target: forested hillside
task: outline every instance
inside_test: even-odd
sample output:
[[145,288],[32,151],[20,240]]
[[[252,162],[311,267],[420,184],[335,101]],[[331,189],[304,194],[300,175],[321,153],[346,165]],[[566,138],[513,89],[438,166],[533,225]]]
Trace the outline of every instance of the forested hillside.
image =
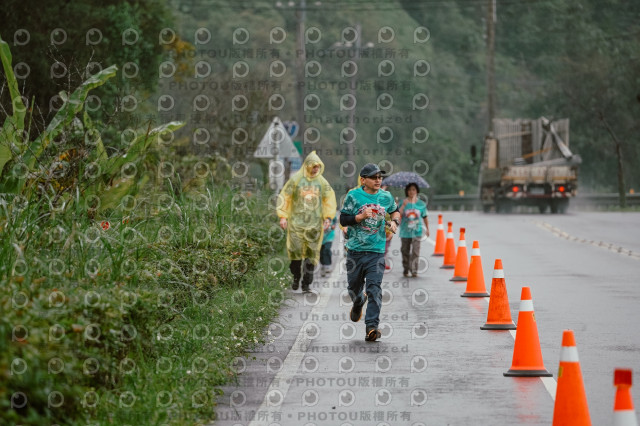
[[[329,178],[338,182],[341,157],[340,130],[346,126],[347,113],[339,110],[338,100],[350,90],[337,88],[330,83],[351,80],[340,75],[340,64],[348,58],[337,58],[342,29],[360,24],[362,53],[359,62],[356,116],[361,120],[353,126],[357,132],[355,161],[380,160],[385,156],[375,152],[377,131],[386,124],[370,122],[380,116],[398,118],[401,122],[386,125],[393,130],[393,147],[401,149],[388,157],[398,169],[410,168],[416,156],[423,157],[430,163],[429,180],[437,193],[453,193],[459,190],[475,191],[477,165],[470,164],[469,148],[473,144],[479,146],[487,130],[486,49],[487,1],[459,0],[455,1],[398,1],[307,2],[305,26],[318,28],[323,36],[318,43],[307,43],[307,61],[317,60],[322,66],[321,76],[306,78],[306,92],[318,94],[322,105],[308,115],[313,117],[308,124],[318,128],[323,136],[319,146],[337,154],[327,160]],[[640,186],[640,175],[633,163],[638,156],[640,72],[640,5],[633,2],[564,1],[509,1],[496,3],[496,117],[569,117],[571,121],[571,148],[582,156],[581,184],[583,190],[615,191],[617,187],[616,140],[620,142],[627,189]],[[247,46],[278,50],[289,71],[281,78],[270,78],[283,83],[273,90],[284,94],[287,104],[281,116],[285,119],[295,118],[295,38],[297,1],[294,5],[263,2],[225,2],[213,1],[180,2],[177,6],[182,37],[192,42],[197,29],[202,27],[212,31],[212,48],[229,48],[234,30],[240,27],[248,29],[251,35]],[[267,78],[270,58],[243,59],[251,66],[252,76]],[[379,77],[378,65],[385,55],[396,55],[388,58],[396,65],[394,75]],[[427,127],[430,136],[426,146],[412,143],[412,131],[419,126]],[[221,74],[238,59],[225,58],[224,49],[211,61]],[[287,31],[287,39],[281,44],[269,43],[269,30],[277,25]],[[426,93],[430,106],[424,111],[411,109],[411,99],[417,93]],[[376,98],[384,93],[392,94],[395,103],[390,110],[376,110]],[[431,71],[424,77],[413,75],[413,66],[420,58],[429,61]],[[431,37],[424,43],[414,43],[413,31],[420,26],[428,28]],[[395,39],[389,43],[379,42],[378,31],[388,26],[395,31]],[[383,50],[380,57],[374,57],[376,49],[390,49],[390,54]],[[364,154],[364,147],[369,147],[374,156]]]
[[[247,163],[251,175],[263,179],[266,163],[250,156],[273,115],[305,122],[305,128],[313,127],[304,150],[316,149],[326,161],[328,179],[338,187],[345,187],[346,173],[341,167],[354,131],[357,136],[352,145],[356,164],[387,159],[395,170],[410,170],[418,159],[429,163],[427,177],[434,193],[476,192],[478,163],[471,163],[470,146],[479,148],[487,129],[486,31],[488,0],[372,1],[271,2],[263,1],[183,0],[166,3],[174,23],[148,25],[141,30],[143,43],[138,49],[142,80],[134,83],[122,76],[120,90],[108,89],[122,98],[132,91],[143,92],[138,110],[140,121],[156,110],[160,122],[183,118],[188,122],[176,144],[177,154],[211,155],[231,169],[236,162]],[[496,116],[507,118],[548,116],[571,118],[571,148],[584,159],[580,177],[582,191],[616,191],[618,187],[616,148],[619,144],[625,191],[640,187],[640,171],[633,164],[638,155],[640,116],[640,5],[636,2],[587,0],[580,2],[564,0],[497,0],[496,5]],[[28,21],[6,8],[3,32],[10,35],[30,22],[39,22],[45,36],[58,25],[44,7],[30,12]],[[147,57],[155,67],[158,63],[156,46],[162,46],[169,71],[149,76]],[[115,2],[105,8],[106,15],[96,22],[118,22],[123,29],[122,8]],[[296,86],[302,84],[311,104],[302,118],[296,108]],[[301,52],[296,41],[296,23],[303,22],[307,31],[305,59],[298,61]],[[147,2],[144,9],[131,9],[143,17],[157,15],[167,20],[165,12],[154,12],[153,2]],[[82,43],[75,60],[105,51]],[[133,50],[127,45],[110,57],[125,64]],[[240,127],[249,133],[246,144],[233,144],[233,132]],[[231,108],[231,100],[238,95],[245,96],[249,105],[241,111]],[[25,89],[46,78],[47,69],[24,80]],[[353,111],[340,105],[345,95],[355,96]],[[355,63],[358,71],[352,75],[341,69],[348,60]],[[194,107],[197,95],[207,96],[206,108]],[[349,31],[361,27],[360,42],[351,41]],[[15,48],[18,63],[30,54]],[[268,99],[274,95],[283,105],[269,105]],[[114,34],[111,48],[123,46]],[[306,76],[296,76],[296,68],[305,67]],[[81,11],[81,1],[72,10]],[[165,25],[164,35],[156,33]]]

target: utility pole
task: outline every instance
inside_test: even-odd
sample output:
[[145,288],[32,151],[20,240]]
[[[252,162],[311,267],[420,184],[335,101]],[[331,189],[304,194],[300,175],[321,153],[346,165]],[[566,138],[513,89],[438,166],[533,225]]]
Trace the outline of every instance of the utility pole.
[[[361,55],[362,43],[361,24],[356,22],[355,27],[356,36],[352,44],[350,42],[335,42],[331,49],[342,49],[355,52],[352,58],[356,68],[355,72],[351,75],[349,92],[350,94],[357,104],[356,96],[358,84],[358,66]],[[347,159],[351,164],[355,164],[354,159],[354,152],[355,138],[353,142],[347,143],[346,149]],[[356,105],[349,109],[349,116],[348,123],[355,133],[356,126],[355,123]],[[356,185],[356,178],[355,175],[348,177],[348,184],[350,188]],[[364,44],[364,48],[370,48],[374,47],[374,43],[369,41]]]
[[487,75],[488,107],[488,132],[493,132],[493,125],[492,121],[495,116],[495,109],[496,95],[494,62],[495,50],[495,24],[497,20],[496,11],[496,0],[488,0],[487,29]]
[[[358,66],[361,49],[361,24],[357,23],[355,27],[357,35],[355,42],[355,52],[354,61]],[[352,75],[350,85],[350,93],[357,102],[356,94],[357,92],[357,72]],[[352,142],[347,144],[347,160],[352,164],[354,164],[354,148],[355,140]],[[349,125],[355,130],[355,116],[356,108],[355,106],[349,110]],[[349,188],[356,186],[356,180],[355,176],[349,176]]]
[[297,120],[299,125],[299,129],[298,133],[304,141],[305,124],[304,115],[304,99],[306,90],[305,73],[306,50],[305,37],[306,2],[306,0],[301,0],[299,8],[296,13],[297,23],[297,40],[296,63],[296,74]]

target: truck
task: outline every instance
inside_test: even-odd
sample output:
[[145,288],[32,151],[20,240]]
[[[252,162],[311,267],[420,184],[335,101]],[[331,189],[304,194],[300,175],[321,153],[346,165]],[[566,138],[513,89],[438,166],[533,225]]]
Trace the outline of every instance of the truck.
[[536,119],[492,119],[493,131],[488,134],[484,141],[479,176],[479,191],[483,212],[489,212],[493,210],[499,213],[510,213],[515,206],[535,206],[544,214],[548,209],[553,213],[566,213],[570,199],[577,195],[578,170],[581,160],[580,156],[572,153],[569,147],[569,119],[550,120],[544,117]]

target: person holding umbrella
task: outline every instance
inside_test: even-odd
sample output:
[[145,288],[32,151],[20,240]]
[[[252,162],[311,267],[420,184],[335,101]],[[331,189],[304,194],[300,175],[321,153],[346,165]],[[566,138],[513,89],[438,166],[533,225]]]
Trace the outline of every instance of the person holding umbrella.
[[397,172],[390,176],[385,178],[382,183],[382,186],[402,188],[406,187],[410,183],[414,183],[420,188],[429,188],[430,186],[421,175],[415,172],[401,171]]
[[406,185],[405,190],[406,197],[399,209],[401,220],[399,235],[401,239],[401,249],[403,268],[403,274],[406,278],[410,276],[417,277],[417,270],[419,262],[420,248],[423,234],[422,223],[423,221],[427,238],[430,234],[428,220],[428,213],[426,205],[422,200],[418,199],[419,188],[417,183],[412,182]]

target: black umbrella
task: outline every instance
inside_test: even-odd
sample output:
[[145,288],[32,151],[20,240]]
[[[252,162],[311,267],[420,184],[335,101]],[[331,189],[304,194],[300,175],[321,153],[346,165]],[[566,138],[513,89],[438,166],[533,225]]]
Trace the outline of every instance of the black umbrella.
[[410,183],[414,183],[418,185],[419,188],[429,188],[430,186],[421,176],[414,172],[408,172],[404,171],[395,173],[387,177],[382,181],[381,185],[384,186],[403,188]]

